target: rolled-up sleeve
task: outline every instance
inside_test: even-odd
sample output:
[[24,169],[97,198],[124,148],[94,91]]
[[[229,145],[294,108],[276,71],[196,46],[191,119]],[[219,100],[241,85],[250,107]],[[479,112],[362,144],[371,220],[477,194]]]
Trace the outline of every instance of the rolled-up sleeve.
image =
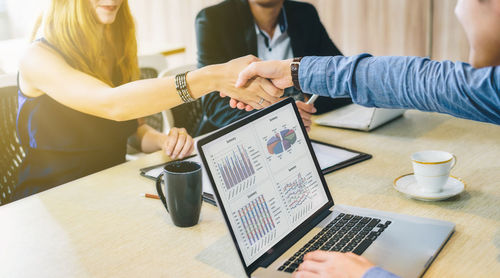
[[362,54],[357,56],[345,57],[341,56],[327,57],[304,57],[299,68],[299,82],[304,92],[336,98],[350,96],[356,104],[372,107],[416,109],[426,111],[446,113],[458,117],[479,121],[500,124],[500,70],[496,67],[473,68],[467,63],[446,61],[440,62],[418,57],[399,57],[395,56],[381,57],[374,57],[368,54]]

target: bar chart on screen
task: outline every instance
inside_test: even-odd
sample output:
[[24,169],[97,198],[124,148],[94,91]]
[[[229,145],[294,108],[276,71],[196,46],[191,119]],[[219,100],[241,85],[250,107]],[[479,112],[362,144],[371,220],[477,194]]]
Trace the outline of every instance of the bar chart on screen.
[[249,188],[255,185],[257,178],[257,172],[261,171],[263,167],[259,161],[260,154],[250,145],[242,143],[230,145],[216,157],[212,157],[216,166],[216,171],[217,175],[224,185],[223,190],[225,193],[228,200],[232,199]]
[[273,199],[268,200],[261,194],[256,197],[238,209],[237,211],[233,212],[233,216],[236,220],[238,232],[246,245],[251,257],[260,252],[262,248],[266,246],[276,238],[277,231],[277,227],[280,223],[279,214],[279,207],[276,206]]

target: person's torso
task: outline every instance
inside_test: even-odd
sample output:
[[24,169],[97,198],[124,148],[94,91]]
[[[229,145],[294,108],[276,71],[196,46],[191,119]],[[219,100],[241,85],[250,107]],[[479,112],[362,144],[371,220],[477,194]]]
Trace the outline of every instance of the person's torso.
[[137,130],[137,120],[121,122],[106,119],[83,113],[68,107],[58,102],[46,94],[35,97],[26,96],[19,88],[18,95],[17,132],[21,144],[25,150],[26,156],[23,162],[21,173],[20,182],[24,182],[32,180],[43,180],[47,184],[59,184],[106,168],[125,161],[127,138]]

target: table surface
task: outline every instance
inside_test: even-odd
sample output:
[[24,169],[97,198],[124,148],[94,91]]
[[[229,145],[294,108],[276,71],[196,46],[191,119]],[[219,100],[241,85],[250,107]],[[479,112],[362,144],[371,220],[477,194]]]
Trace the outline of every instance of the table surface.
[[[138,175],[139,168],[166,161],[166,157],[158,152],[0,207],[0,277],[36,276],[41,277],[158,277],[243,277],[244,273],[220,213],[216,207],[204,202],[199,225],[189,228],[176,228],[159,200],[143,198],[141,193],[155,193],[154,182]],[[326,179],[336,203],[358,206],[456,222],[456,231],[426,273],[425,277],[500,277],[500,149],[499,145],[500,127],[491,125],[453,118],[446,115],[408,111],[403,117],[369,133],[314,126],[310,134],[312,138],[372,154],[372,159],[329,174]],[[426,202],[409,199],[393,189],[392,182],[398,176],[411,172],[410,153],[426,149],[437,149],[452,152],[458,157],[458,163],[451,173],[466,181],[466,191],[457,197],[441,202]]]

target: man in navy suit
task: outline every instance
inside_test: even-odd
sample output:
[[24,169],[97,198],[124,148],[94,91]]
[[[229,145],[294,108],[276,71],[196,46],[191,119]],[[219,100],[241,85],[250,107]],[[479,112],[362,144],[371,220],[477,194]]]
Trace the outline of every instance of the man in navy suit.
[[[293,1],[283,0],[228,0],[204,9],[196,16],[196,27],[199,67],[225,62],[238,57],[252,54],[264,60],[279,60],[310,55],[321,56],[331,56],[342,55],[330,38],[320,21],[317,11],[311,4]],[[218,92],[213,92],[203,98],[203,111],[205,118],[197,135],[205,133],[227,125],[251,113],[229,108],[229,98],[220,98]],[[295,97],[304,123],[308,128],[311,124],[310,115],[315,112],[323,113],[352,102],[348,99],[333,99],[321,97],[317,100],[314,106],[302,102],[309,96],[290,88],[285,91],[285,95]]]

